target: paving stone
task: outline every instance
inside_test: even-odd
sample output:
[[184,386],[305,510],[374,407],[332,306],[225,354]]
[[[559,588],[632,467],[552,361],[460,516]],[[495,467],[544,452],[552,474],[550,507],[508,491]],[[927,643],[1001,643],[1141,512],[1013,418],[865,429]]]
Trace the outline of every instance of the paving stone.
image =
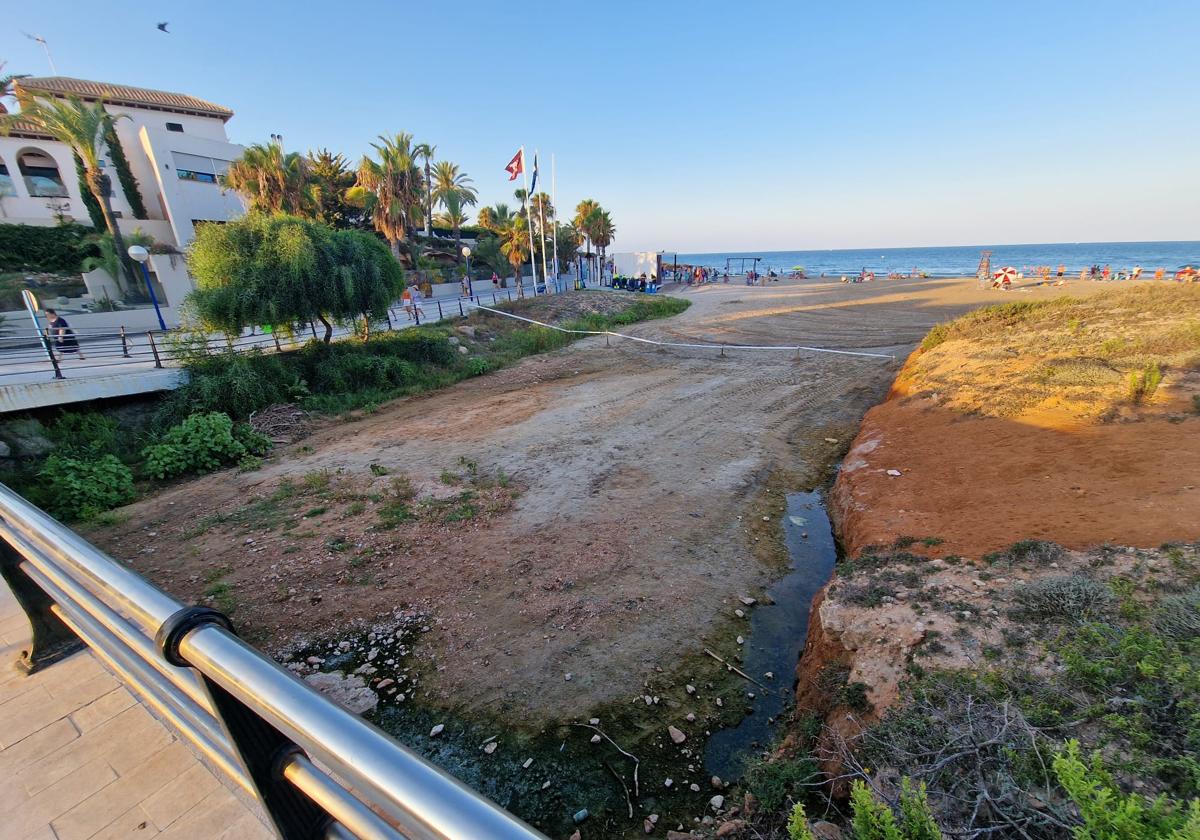
[[207,767],[197,762],[179,777],[146,798],[141,804],[143,814],[160,830],[166,829],[179,818],[213,791],[221,788],[222,784]]
[[134,705],[137,701],[130,691],[124,687],[119,687],[98,698],[70,715],[69,718],[80,732],[84,733],[105,722],[126,709]]

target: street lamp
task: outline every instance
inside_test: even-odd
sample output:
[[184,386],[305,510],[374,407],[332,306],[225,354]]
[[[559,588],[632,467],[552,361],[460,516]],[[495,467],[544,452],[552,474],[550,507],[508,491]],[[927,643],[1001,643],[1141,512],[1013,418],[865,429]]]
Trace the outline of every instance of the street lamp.
[[140,264],[148,292],[156,313],[161,330],[165,332],[167,328],[160,309],[151,281],[147,265],[150,255],[146,248],[139,245],[133,245],[128,248],[129,257]]
[[461,253],[466,260],[467,276],[467,284],[468,298],[473,300],[473,287],[470,268],[470,259],[472,252],[469,246],[463,246],[461,249]]

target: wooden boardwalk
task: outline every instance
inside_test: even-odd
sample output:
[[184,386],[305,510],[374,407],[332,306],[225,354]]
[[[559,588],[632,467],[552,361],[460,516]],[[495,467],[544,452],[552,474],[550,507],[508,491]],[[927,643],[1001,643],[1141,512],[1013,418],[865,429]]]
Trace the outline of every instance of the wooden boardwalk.
[[120,838],[175,840],[266,840],[274,836],[254,807],[235,794],[200,761],[188,745],[159,721],[87,650],[27,677],[12,665],[29,639],[29,625],[8,589],[0,583],[0,834],[7,840],[113,840]]

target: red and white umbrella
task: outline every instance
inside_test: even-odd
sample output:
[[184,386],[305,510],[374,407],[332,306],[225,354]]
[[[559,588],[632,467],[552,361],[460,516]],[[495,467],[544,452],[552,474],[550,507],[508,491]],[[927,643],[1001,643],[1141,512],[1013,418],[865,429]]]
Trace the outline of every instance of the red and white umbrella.
[[1018,271],[1013,267],[1003,267],[995,272],[994,276],[994,280],[999,283],[1010,283],[1018,278]]

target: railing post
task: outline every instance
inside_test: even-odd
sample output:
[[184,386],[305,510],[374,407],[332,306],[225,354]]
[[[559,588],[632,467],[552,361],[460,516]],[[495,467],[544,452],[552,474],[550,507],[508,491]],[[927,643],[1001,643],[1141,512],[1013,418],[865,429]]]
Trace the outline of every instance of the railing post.
[[444,319],[444,317],[441,300],[438,300],[437,303],[439,315],[439,321]]
[[282,348],[279,341],[277,332],[273,327],[272,331],[272,335],[277,352],[282,352]]
[[415,325],[420,326],[420,314],[421,310],[419,306],[414,303],[413,308],[413,316]]
[[462,300],[461,297],[458,301],[458,305],[460,312],[460,317],[465,317],[465,314]]
[[[329,815],[284,778],[284,769],[291,758],[298,754],[308,757],[301,748],[279,731],[265,722],[262,717],[204,674],[197,671],[211,700],[213,709],[258,793],[261,801],[282,840],[318,840],[325,837],[332,821]],[[192,667],[180,654],[179,645],[192,632],[214,625],[234,634],[232,624],[226,616],[211,608],[194,606],[181,609],[165,621],[156,634],[155,643],[165,660],[179,667]]]
[[389,331],[394,330],[394,326],[390,317],[390,309],[385,309],[385,316],[387,324]]
[[30,674],[67,656],[84,647],[83,642],[51,611],[52,599],[19,568],[24,558],[5,541],[0,540],[0,575],[5,581],[28,618],[32,631],[30,649],[22,650],[16,664],[21,671]]
[[155,367],[160,369],[163,367],[153,334],[153,330],[148,330],[147,334],[155,362]]
[[119,327],[123,353],[123,357],[128,358],[130,357],[126,332],[125,328],[123,325]]
[[44,333],[39,333],[39,337],[46,353],[51,363],[54,373],[55,379],[64,379],[63,375],[57,359],[54,355],[52,347],[48,336]]

